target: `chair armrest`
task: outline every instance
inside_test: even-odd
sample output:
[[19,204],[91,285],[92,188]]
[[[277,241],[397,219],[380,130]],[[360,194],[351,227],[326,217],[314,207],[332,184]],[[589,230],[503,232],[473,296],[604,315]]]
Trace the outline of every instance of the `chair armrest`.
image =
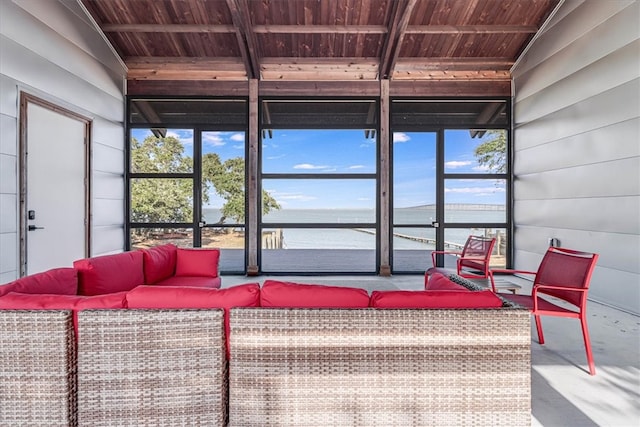
[[534,284],[534,290],[543,289],[563,290],[564,291],[586,292],[589,290],[585,288],[579,288],[562,286],[552,285]]
[[490,273],[499,273],[504,274],[502,273],[511,274],[530,274],[534,275],[538,273],[536,272],[523,270],[503,269],[490,269]]
[[431,254],[432,259],[432,263],[433,267],[436,267],[436,263],[435,256],[438,254],[452,254],[460,256],[461,254],[461,252],[449,251],[432,251]]
[[520,274],[529,274],[533,275],[538,274],[535,272],[523,270],[503,269],[489,269],[488,272],[489,277],[493,292],[496,293],[496,289],[494,279],[494,273]]
[[486,257],[478,257],[470,256],[466,256],[464,257],[460,257],[459,260],[465,260],[482,261],[486,261]]
[[[538,310],[538,292],[545,294],[544,290],[548,289],[551,290],[557,290],[577,292],[587,292],[589,289],[581,288],[568,287],[562,286],[550,285],[534,284],[531,295],[533,302],[533,310],[536,311]],[[551,293],[550,296],[554,296]]]

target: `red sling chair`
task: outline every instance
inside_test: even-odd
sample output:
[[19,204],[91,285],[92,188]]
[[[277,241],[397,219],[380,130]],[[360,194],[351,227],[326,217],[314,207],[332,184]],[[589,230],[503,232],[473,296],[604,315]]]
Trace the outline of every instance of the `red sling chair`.
[[457,275],[467,278],[488,278],[489,265],[490,259],[496,239],[494,238],[470,235],[463,248],[462,252],[446,251],[432,251],[431,255],[433,267],[436,267],[436,255],[441,254],[449,254],[457,256]]
[[[586,351],[590,375],[595,375],[595,368],[586,319],[587,294],[591,277],[599,255],[562,248],[550,247],[544,256],[536,272],[518,270],[498,269],[491,269],[489,274],[494,292],[495,292],[494,273],[520,274],[530,274],[535,275],[531,296],[523,295],[500,294],[505,298],[529,309],[535,319],[540,344],[544,344],[544,339],[540,316],[554,316],[574,318],[580,319]],[[540,297],[540,295],[548,295],[559,299],[572,305],[574,308],[567,308],[556,304]]]

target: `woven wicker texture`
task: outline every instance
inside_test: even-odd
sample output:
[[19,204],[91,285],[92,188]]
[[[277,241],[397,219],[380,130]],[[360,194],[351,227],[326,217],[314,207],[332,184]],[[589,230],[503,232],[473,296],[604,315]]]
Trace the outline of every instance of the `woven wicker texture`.
[[224,425],[226,421],[227,387],[227,371],[224,344],[223,310],[127,310],[83,311],[79,315],[78,376],[78,424],[85,426],[213,426]]
[[313,426],[327,425],[444,426],[465,425],[508,426],[531,425],[530,350],[530,319],[527,311],[515,309],[471,310],[408,310],[234,309],[231,316],[231,340],[229,421],[232,426],[274,425]]
[[64,426],[75,425],[75,342],[72,315],[70,311],[22,311],[0,310],[0,426]]

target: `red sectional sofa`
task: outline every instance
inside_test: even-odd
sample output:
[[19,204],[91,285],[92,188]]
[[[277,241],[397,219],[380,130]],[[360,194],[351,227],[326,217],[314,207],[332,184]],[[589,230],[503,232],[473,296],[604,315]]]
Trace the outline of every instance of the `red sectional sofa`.
[[[265,425],[265,419],[279,425],[334,423],[382,425],[401,424],[408,420],[413,424],[492,424],[527,425],[530,421],[530,320],[528,311],[514,306],[495,294],[458,277],[434,274],[424,291],[373,291],[370,295],[362,288],[303,284],[271,280],[219,289],[218,250],[186,249],[165,245],[154,248],[80,260],[71,268],[60,268],[22,278],[0,287],[0,384],[9,384],[12,390],[29,389],[34,383],[60,393],[26,395],[0,392],[0,416],[9,426],[26,420],[53,425],[166,424],[255,425]],[[517,396],[498,414],[481,410],[504,393],[512,396],[515,389]],[[466,393],[469,399],[458,401],[456,396]],[[400,404],[414,401],[410,409]],[[467,392],[476,386],[481,392]],[[15,408],[3,413],[1,408]]]
[[189,249],[177,248],[173,243],[147,249],[83,259],[75,261],[73,268],[58,268],[24,277],[4,285],[0,285],[0,297],[9,293],[59,295],[67,295],[80,297],[97,296],[129,291],[140,285],[204,287],[209,288],[220,288],[221,282],[218,272],[218,266],[220,253],[218,249]]

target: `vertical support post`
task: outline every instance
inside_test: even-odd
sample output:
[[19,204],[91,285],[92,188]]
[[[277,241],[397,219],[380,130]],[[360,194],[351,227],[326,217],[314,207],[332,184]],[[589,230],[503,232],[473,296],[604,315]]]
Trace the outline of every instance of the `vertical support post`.
[[390,249],[390,230],[391,226],[390,219],[390,196],[391,184],[390,180],[391,152],[390,148],[391,144],[391,140],[389,118],[390,107],[389,92],[389,80],[385,79],[380,79],[380,115],[379,120],[380,124],[379,141],[379,219],[380,248],[379,273],[382,276],[391,276]]
[[259,143],[258,98],[259,88],[257,79],[249,79],[249,120],[247,176],[247,206],[248,204],[247,214],[245,219],[247,232],[247,275],[252,276],[258,275],[259,271],[258,260],[258,208],[261,203],[261,198],[258,193],[258,157]]

